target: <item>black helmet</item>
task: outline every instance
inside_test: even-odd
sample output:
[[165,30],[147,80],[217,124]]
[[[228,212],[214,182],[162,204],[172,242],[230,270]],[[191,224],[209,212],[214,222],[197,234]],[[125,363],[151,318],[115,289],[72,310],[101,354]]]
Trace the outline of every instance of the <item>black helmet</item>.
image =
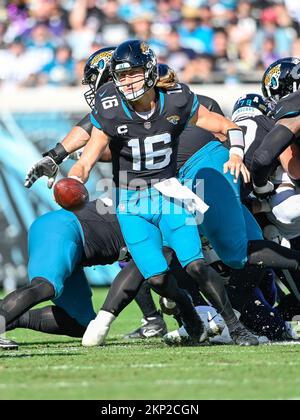
[[235,103],[232,112],[232,120],[235,121],[239,120],[241,118],[249,117],[259,115],[268,115],[271,110],[268,101],[259,94],[247,94],[240,97]]
[[91,55],[87,61],[84,70],[84,76],[82,80],[82,84],[90,86],[90,90],[87,91],[84,95],[87,102],[90,107],[93,108],[94,104],[95,95],[100,86],[109,81],[110,77],[109,71],[111,58],[114,51],[116,47],[106,47],[98,50]]
[[159,63],[158,66],[158,70],[159,78],[163,78],[167,77],[170,71],[173,71],[168,65],[163,63]]
[[299,87],[300,81],[300,59],[293,57],[287,57],[278,60],[270,65],[265,72],[262,79],[262,90],[264,97],[276,102],[281,98],[291,93],[296,91]]
[[[121,95],[126,99],[131,101],[135,101],[156,85],[158,78],[158,68],[156,55],[146,42],[137,40],[129,40],[119,45],[114,52],[111,62],[111,75],[116,86]],[[132,91],[130,94],[125,95],[122,88],[122,85],[119,80],[119,75],[122,71],[126,71],[140,67],[144,69],[144,86],[137,92]]]

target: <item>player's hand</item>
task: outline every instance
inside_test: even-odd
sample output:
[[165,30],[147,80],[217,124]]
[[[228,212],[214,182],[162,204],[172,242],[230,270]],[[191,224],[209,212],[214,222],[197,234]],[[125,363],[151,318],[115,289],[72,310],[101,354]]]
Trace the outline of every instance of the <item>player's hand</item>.
[[25,179],[24,186],[29,189],[39,178],[43,176],[47,176],[48,180],[47,184],[48,188],[52,188],[58,173],[59,167],[51,157],[46,156],[35,164],[28,172]]
[[261,200],[266,199],[272,195],[274,194],[274,185],[271,181],[267,181],[267,183],[263,186],[260,187],[256,186],[253,183],[253,192],[255,196]]
[[242,174],[245,183],[249,183],[250,181],[250,174],[241,157],[237,155],[233,154],[230,157],[229,161],[224,164],[224,171],[225,175],[229,170],[234,177],[234,183],[238,182],[239,175]]

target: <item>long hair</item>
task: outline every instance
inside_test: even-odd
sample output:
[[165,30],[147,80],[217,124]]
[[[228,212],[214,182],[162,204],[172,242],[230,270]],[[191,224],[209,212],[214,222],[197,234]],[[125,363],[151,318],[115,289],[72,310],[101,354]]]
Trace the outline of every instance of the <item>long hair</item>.
[[156,85],[159,89],[160,88],[167,90],[175,86],[178,82],[178,78],[174,70],[167,65],[165,64],[159,64],[158,69],[159,67],[159,77],[158,81]]

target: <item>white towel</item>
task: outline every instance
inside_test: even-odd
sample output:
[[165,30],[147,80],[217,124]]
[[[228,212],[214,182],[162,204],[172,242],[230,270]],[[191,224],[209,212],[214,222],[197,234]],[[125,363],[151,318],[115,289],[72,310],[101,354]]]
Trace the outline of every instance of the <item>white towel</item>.
[[186,204],[189,211],[193,212],[196,210],[202,214],[204,214],[209,208],[209,206],[191,190],[187,186],[183,186],[177,179],[173,177],[164,181],[154,184],[154,188],[155,188],[165,196],[174,198],[180,200],[185,200],[185,204]]

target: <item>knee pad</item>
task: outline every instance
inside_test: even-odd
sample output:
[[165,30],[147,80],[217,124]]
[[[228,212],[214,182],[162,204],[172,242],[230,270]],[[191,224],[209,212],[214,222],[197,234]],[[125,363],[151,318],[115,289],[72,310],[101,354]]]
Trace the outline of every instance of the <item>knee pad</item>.
[[193,261],[186,266],[186,272],[193,278],[196,276],[200,276],[202,275],[204,271],[206,271],[208,266],[207,265],[204,259],[198,259]]
[[170,272],[165,272],[158,275],[153,276],[148,279],[147,280],[150,286],[157,289],[158,288],[162,288],[167,284],[168,280],[168,273]]
[[37,298],[44,299],[50,299],[54,297],[55,295],[55,290],[53,285],[46,279],[42,277],[37,277],[33,278],[29,286],[26,286],[29,288],[27,289],[31,289],[36,292]]

